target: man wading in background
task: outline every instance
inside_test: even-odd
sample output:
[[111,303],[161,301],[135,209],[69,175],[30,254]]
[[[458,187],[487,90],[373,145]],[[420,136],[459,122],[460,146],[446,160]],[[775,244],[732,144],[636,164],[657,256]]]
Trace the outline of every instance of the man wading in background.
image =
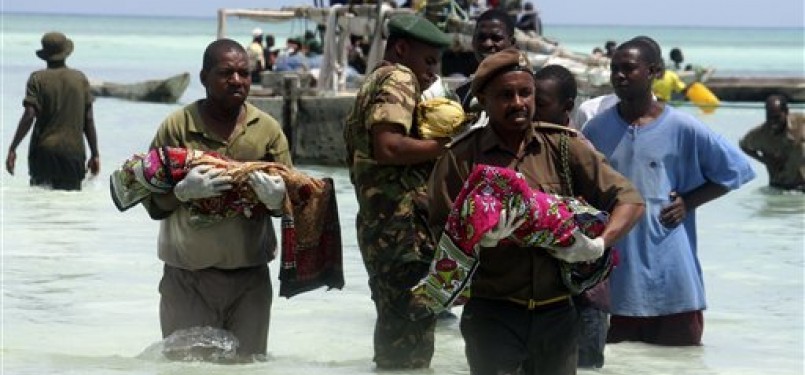
[[[93,176],[99,174],[100,162],[92,103],[94,99],[90,93],[89,82],[82,72],[67,67],[65,60],[72,52],[74,47],[73,42],[60,32],[48,32],[41,38],[42,49],[36,51],[36,55],[47,62],[47,69],[37,71],[31,74],[26,85],[26,94],[23,100],[24,111],[9,149],[6,161],[6,170],[13,175],[16,164],[16,149],[33,125],[34,129],[30,142],[28,158],[30,181],[30,185],[50,187],[61,190],[80,190],[87,168]],[[90,150],[90,157],[84,165],[86,159],[84,137],[86,137]]]

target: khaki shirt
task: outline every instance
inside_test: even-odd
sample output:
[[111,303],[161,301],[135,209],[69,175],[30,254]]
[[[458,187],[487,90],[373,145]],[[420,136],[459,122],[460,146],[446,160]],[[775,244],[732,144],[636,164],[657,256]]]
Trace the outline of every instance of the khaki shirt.
[[86,160],[84,138],[84,131],[87,121],[87,110],[94,100],[91,94],[89,83],[85,75],[77,70],[65,67],[35,71],[31,74],[26,85],[26,94],[22,104],[33,106],[36,110],[36,118],[29,146],[29,156],[36,155],[38,150],[42,149],[83,161]]
[[769,177],[769,185],[783,189],[796,189],[805,190],[805,134],[805,117],[801,114],[791,114],[789,118],[787,129],[778,133],[764,124],[749,131],[740,141],[740,146],[743,150],[762,162],[766,167]]
[[[475,164],[484,164],[511,168],[522,173],[530,187],[549,193],[569,195],[568,187],[563,184],[560,172],[562,167],[559,140],[562,133],[569,135],[568,153],[574,193],[599,209],[611,212],[616,205],[623,203],[642,204],[644,199],[628,180],[609,166],[602,155],[579,140],[574,131],[554,125],[550,128],[541,130],[536,122],[526,135],[526,145],[519,155],[506,148],[491,126],[476,129],[452,144],[436,165],[428,185],[430,215],[429,219],[432,230],[441,233],[454,200]],[[480,254],[480,264],[473,281],[473,297],[500,299],[510,298],[542,300],[569,294],[560,277],[558,261],[542,249],[513,247],[483,249]]]
[[[214,267],[224,269],[244,268],[264,264],[275,257],[277,242],[270,216],[250,218],[236,216],[200,228],[189,223],[190,211],[183,205],[173,212],[162,211],[151,200],[145,200],[144,205],[153,219],[161,219],[158,243],[158,254],[160,259],[171,266],[192,270]],[[242,161],[273,161],[292,166],[287,140],[277,121],[247,102],[245,119],[236,129],[228,142],[206,129],[199,112],[199,101],[169,115],[161,125],[150,147],[173,146],[216,152],[231,159]]]

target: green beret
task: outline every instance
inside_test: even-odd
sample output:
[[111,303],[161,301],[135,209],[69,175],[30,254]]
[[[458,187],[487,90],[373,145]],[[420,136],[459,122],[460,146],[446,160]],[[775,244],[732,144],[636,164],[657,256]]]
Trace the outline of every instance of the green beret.
[[410,38],[424,43],[430,45],[438,47],[446,47],[451,45],[452,41],[449,35],[440,30],[438,27],[428,20],[420,16],[412,14],[402,14],[392,17],[388,23],[389,35],[393,35]]
[[481,62],[471,83],[471,91],[474,97],[478,94],[491,79],[503,73],[511,71],[524,71],[533,74],[532,67],[525,54],[517,49],[513,48],[509,48],[488,56]]

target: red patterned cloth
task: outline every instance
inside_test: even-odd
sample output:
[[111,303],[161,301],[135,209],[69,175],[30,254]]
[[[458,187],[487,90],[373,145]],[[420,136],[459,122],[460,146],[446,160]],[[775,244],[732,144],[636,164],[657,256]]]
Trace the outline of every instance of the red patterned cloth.
[[[297,220],[291,215],[283,214],[281,221],[281,264],[279,277],[281,281],[279,295],[288,297],[324,286],[341,289],[344,285],[341,237],[337,202],[332,179],[324,178],[326,198],[315,212],[310,213],[312,221],[319,226],[320,235],[312,241],[300,238],[296,226]],[[318,194],[310,189],[303,188],[304,193],[299,195],[310,196]],[[293,207],[305,205],[301,203]]]
[[[501,211],[522,212],[516,219],[525,219],[510,237],[501,241],[512,243],[525,247],[534,247],[536,251],[543,251],[544,246],[566,247],[572,244],[574,232],[579,230],[589,237],[597,237],[604,229],[609,215],[578,199],[549,194],[530,188],[521,174],[510,169],[486,165],[476,165],[464,184],[453,204],[442,236],[439,241],[429,275],[412,289],[419,302],[435,312],[456,305],[465,303],[470,296],[471,279],[478,265],[479,242],[486,233],[497,226]],[[601,259],[587,263],[571,263],[561,262],[563,281],[572,293],[580,293],[607,277],[613,265],[612,251],[607,250]]]
[[269,174],[281,176],[285,182],[287,192],[281,222],[281,244],[280,295],[288,297],[323,286],[340,289],[344,286],[340,229],[335,192],[332,179],[321,179],[313,178],[279,163],[267,162],[242,162],[228,159],[214,152],[167,147],[153,149],[146,153],[134,155],[110,176],[110,188],[113,201],[120,211],[125,211],[143,200],[153,193],[167,193],[195,166],[208,165],[224,169],[226,174],[232,177],[233,188],[216,197],[188,201],[191,212],[191,224],[203,226],[234,216],[257,217],[267,214],[267,210],[257,197],[248,182],[248,174],[258,170]]

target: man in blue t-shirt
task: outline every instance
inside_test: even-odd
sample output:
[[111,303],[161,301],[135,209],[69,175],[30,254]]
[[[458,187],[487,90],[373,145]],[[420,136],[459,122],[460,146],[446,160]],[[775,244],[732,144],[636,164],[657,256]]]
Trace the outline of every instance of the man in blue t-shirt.
[[657,62],[656,50],[647,40],[633,39],[618,46],[612,58],[610,81],[621,102],[589,121],[583,130],[584,135],[605,155],[615,169],[630,179],[644,197],[646,204],[645,215],[615,247],[620,251],[620,262],[610,278],[612,316],[607,342],[640,341],[654,344],[678,346],[700,345],[703,331],[703,311],[706,307],[703,279],[696,246],[695,213],[696,208],[741,186],[756,177],[747,159],[738,148],[695,118],[658,101],[652,96],[651,83],[663,69]]

